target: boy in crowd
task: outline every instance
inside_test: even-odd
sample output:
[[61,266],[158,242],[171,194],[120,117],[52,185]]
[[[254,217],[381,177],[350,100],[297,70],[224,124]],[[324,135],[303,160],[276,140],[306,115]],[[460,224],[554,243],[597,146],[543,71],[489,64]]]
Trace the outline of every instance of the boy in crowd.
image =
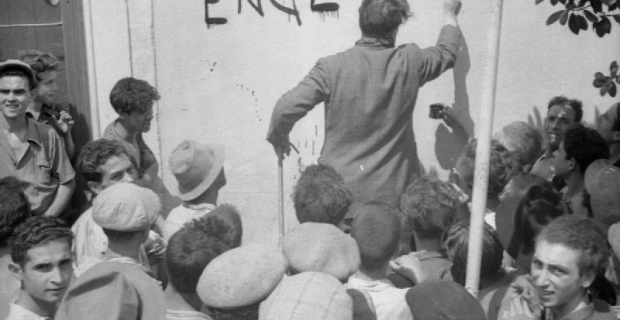
[[[417,252],[408,253],[414,255],[420,262],[423,270],[429,279],[452,279],[450,272],[450,262],[445,252],[442,248],[441,239],[444,232],[448,230],[455,220],[460,203],[461,194],[451,184],[434,177],[422,177],[407,187],[401,198],[401,209],[405,216],[405,221],[413,231],[412,238],[415,244]],[[389,278],[397,286],[402,288],[413,286],[398,274],[391,274]]]
[[196,285],[204,269],[213,259],[231,248],[238,247],[240,242],[235,234],[239,233],[235,224],[230,224],[230,220],[225,219],[222,215],[236,215],[236,211],[225,211],[217,215],[210,215],[189,222],[171,237],[168,243],[166,258],[166,263],[169,274],[170,282],[164,292],[166,300],[166,320],[185,319],[211,319],[201,312],[202,303],[196,291]]
[[18,298],[11,305],[8,320],[35,319],[48,319],[53,318],[58,304],[67,289],[72,273],[71,253],[70,249],[73,235],[68,227],[57,218],[36,216],[30,218],[16,228],[9,242],[13,263],[9,265],[9,269],[16,278],[21,281],[21,287]]
[[310,165],[302,173],[298,181],[293,194],[293,200],[297,218],[300,223],[309,222],[326,223],[341,227],[344,218],[348,211],[353,199],[352,195],[345,186],[342,178],[332,167],[320,164],[321,165]]
[[0,178],[9,176],[13,176],[27,183],[25,193],[29,200],[31,209],[36,215],[59,216],[68,204],[75,187],[75,173],[64,148],[62,140],[53,128],[29,119],[25,114],[28,107],[36,95],[37,82],[34,71],[25,63],[18,60],[8,60],[0,63],[0,114],[0,164]]
[[400,218],[397,210],[389,205],[381,202],[371,202],[359,208],[355,215],[352,225],[351,234],[358,244],[361,260],[360,270],[350,277],[346,287],[365,291],[369,294],[375,307],[377,320],[398,319],[414,319],[405,300],[406,289],[396,288],[393,283],[387,279],[387,273],[390,262],[399,252],[400,227]]
[[567,205],[569,212],[585,216],[589,216],[587,208],[583,206],[583,192],[585,189],[585,172],[588,166],[595,160],[609,158],[609,150],[606,142],[596,130],[588,128],[582,125],[576,125],[565,131],[564,138],[555,152],[552,164],[552,168],[556,176],[564,181],[566,186],[561,192],[564,201]]
[[65,149],[70,159],[72,159],[75,153],[75,145],[72,135],[72,130],[74,123],[72,116],[66,111],[62,109],[60,105],[55,102],[55,96],[58,89],[56,84],[57,72],[59,61],[52,53],[35,50],[27,50],[20,53],[20,60],[28,64],[35,72],[38,83],[35,93],[36,95],[33,100],[29,105],[26,112],[26,116],[38,122],[52,126],[63,140],[65,145]]
[[168,239],[186,223],[206,215],[217,206],[219,190],[226,185],[226,178],[223,166],[225,158],[225,150],[223,146],[214,144],[204,145],[192,140],[183,140],[172,152],[169,158],[169,166],[179,185],[179,198],[184,202],[171,211],[166,219],[164,229],[164,238]]
[[105,254],[105,260],[94,265],[72,283],[61,303],[56,316],[56,320],[71,319],[163,319],[165,312],[164,295],[159,282],[153,278],[150,271],[138,262],[141,248],[148,237],[149,231],[159,214],[161,207],[158,196],[150,190],[125,182],[119,182],[100,192],[94,201],[92,210],[93,220],[102,228],[108,239],[108,248]]
[[597,130],[605,140],[609,147],[610,156],[609,161],[615,166],[620,168],[620,103],[616,103],[609,108],[606,112],[599,116],[596,120],[596,124]]

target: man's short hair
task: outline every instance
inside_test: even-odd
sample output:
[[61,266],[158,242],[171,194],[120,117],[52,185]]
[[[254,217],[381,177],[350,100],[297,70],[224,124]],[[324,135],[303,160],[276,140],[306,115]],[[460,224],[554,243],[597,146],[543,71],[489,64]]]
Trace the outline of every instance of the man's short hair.
[[223,308],[207,307],[207,312],[209,316],[213,319],[220,320],[237,320],[241,319],[248,320],[259,320],[259,309],[261,301],[254,303],[249,305],[232,308]]
[[579,165],[581,173],[585,173],[588,166],[594,161],[600,159],[608,159],[610,155],[607,143],[603,137],[596,130],[577,124],[566,131],[563,142],[566,155],[566,159],[574,158]]
[[110,93],[110,102],[115,111],[119,114],[129,114],[133,112],[144,113],[153,105],[153,102],[159,100],[160,96],[157,89],[144,80],[128,77],[120,80],[115,84]]
[[25,50],[19,52],[19,59],[24,62],[28,64],[35,72],[37,76],[37,80],[41,80],[40,75],[42,73],[50,71],[55,71],[58,69],[59,63],[58,59],[50,52],[42,52],[38,50]]
[[504,126],[499,132],[494,135],[494,139],[504,146],[510,151],[514,153],[521,168],[529,165],[533,165],[540,155],[543,149],[543,136],[540,130],[522,121],[517,121]]
[[[487,195],[489,198],[498,196],[504,189],[509,180],[513,178],[519,170],[519,166],[515,156],[496,140],[492,140],[491,145],[489,165],[489,173]],[[473,140],[465,146],[461,155],[457,160],[456,165],[460,179],[471,190],[473,190],[474,177],[476,153],[477,140]]]
[[564,96],[556,96],[551,99],[548,104],[548,110],[552,108],[553,106],[558,105],[568,105],[573,109],[575,113],[575,117],[574,122],[576,123],[580,123],[582,119],[583,115],[582,102],[578,100],[574,99],[569,99]]
[[535,185],[530,188],[517,207],[514,220],[515,226],[514,235],[520,239],[521,245],[521,253],[526,254],[534,253],[536,237],[542,229],[552,221],[565,213],[561,195],[549,184],[543,185]]
[[376,270],[390,260],[398,248],[401,230],[401,219],[400,212],[395,208],[388,204],[376,201],[372,201],[360,207],[356,212],[355,217],[352,222],[351,235],[356,241],[360,250],[361,266],[367,270]]
[[306,181],[296,185],[293,195],[293,200],[297,217],[300,223],[311,222],[329,223],[337,226],[344,218],[353,200],[351,192],[341,183],[334,180],[326,179],[322,179],[317,181]]
[[0,78],[2,78],[8,76],[13,76],[22,77],[27,79],[29,84],[29,90],[33,90],[37,87],[38,83],[35,77],[18,67],[8,67],[1,71],[0,72]]
[[[470,221],[464,220],[453,225],[445,235],[442,240],[442,247],[446,250],[448,257],[452,263],[451,273],[455,282],[464,285],[467,265],[470,225]],[[496,231],[489,225],[485,223],[483,232],[482,255],[482,262],[480,272],[480,277],[490,276],[496,273],[502,268],[503,254],[503,248]]]
[[6,247],[7,241],[17,226],[24,222],[27,219],[32,216],[30,208],[29,202],[23,191],[26,186],[26,184],[11,176],[0,179],[0,247]]
[[242,223],[239,211],[235,206],[228,204],[221,204],[209,212],[207,215],[217,217],[227,227],[219,231],[219,237],[231,248],[239,247],[242,241],[243,231]]
[[210,214],[200,219],[193,220],[185,225],[169,239],[166,255],[166,265],[168,269],[171,283],[178,292],[191,294],[196,292],[196,285],[202,273],[207,265],[215,258],[221,254],[234,247],[233,244],[239,244],[231,239],[230,234],[234,232],[235,226],[231,226],[228,221],[224,220],[219,216],[215,216]]
[[364,36],[375,37],[379,37],[380,38],[388,36],[393,30],[397,28],[411,16],[409,4],[406,0],[364,0],[359,9],[359,25]]
[[537,239],[537,242],[544,240],[551,244],[560,244],[569,248],[580,252],[580,259],[578,263],[579,271],[580,275],[590,272],[596,273],[602,270],[606,265],[609,255],[609,251],[605,234],[601,227],[592,219],[576,215],[565,215],[554,220],[542,230]]
[[460,195],[451,184],[434,177],[427,176],[416,180],[406,188],[400,199],[400,208],[404,215],[406,222],[417,235],[422,238],[440,238],[443,233],[452,225],[457,215],[457,211],[460,205]]
[[[106,163],[112,156],[119,156],[122,154],[128,155],[125,149],[118,141],[102,139],[101,139],[87,143],[82,149],[78,157],[76,168],[80,171],[87,182],[101,182],[102,177],[102,173],[99,168]],[[133,163],[133,158],[128,156],[128,157]]]
[[331,166],[324,164],[312,164],[307,166],[303,172],[302,171],[298,180],[296,184],[301,184],[309,182],[315,182],[321,180],[329,180],[344,183],[343,177]]
[[27,262],[28,257],[27,253],[30,249],[47,244],[52,241],[61,240],[66,240],[70,246],[73,238],[73,234],[67,225],[61,220],[55,217],[39,216],[35,216],[29,218],[17,227],[9,240],[9,247],[11,251],[11,257],[14,263],[18,264],[23,267]]

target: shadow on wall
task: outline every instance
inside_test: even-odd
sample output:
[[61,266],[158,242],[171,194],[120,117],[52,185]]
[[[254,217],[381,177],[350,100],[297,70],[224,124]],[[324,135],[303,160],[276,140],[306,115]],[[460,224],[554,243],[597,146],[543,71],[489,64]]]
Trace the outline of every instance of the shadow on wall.
[[442,169],[448,170],[454,167],[455,163],[463,148],[469,140],[469,137],[473,137],[475,132],[475,125],[470,114],[470,105],[466,79],[471,66],[469,51],[465,38],[463,38],[461,44],[453,70],[454,74],[455,92],[455,102],[452,107],[454,115],[456,119],[455,123],[450,127],[443,123],[438,126],[435,135],[435,154]]

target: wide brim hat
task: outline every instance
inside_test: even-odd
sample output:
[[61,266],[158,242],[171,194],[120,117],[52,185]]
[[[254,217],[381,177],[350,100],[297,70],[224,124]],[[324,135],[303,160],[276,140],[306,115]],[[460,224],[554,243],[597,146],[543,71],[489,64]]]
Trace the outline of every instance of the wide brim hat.
[[184,201],[189,201],[198,197],[206,191],[213,183],[221,172],[225,158],[225,150],[223,146],[218,144],[202,144],[189,139],[181,142],[172,152],[169,157],[169,166],[179,185],[179,198]]

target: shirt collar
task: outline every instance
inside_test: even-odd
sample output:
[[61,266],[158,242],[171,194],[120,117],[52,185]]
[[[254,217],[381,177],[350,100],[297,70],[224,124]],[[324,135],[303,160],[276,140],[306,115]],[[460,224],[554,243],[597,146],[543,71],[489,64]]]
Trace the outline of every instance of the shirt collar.
[[380,38],[362,37],[361,39],[356,42],[356,46],[370,47],[377,48],[392,48],[396,45],[393,39],[385,38]]
[[32,122],[35,122],[27,117],[26,118],[27,126],[26,139],[27,141],[32,142],[40,146],[41,146],[41,142],[39,134],[39,132],[37,129],[35,124]]
[[49,320],[50,318],[41,316],[21,306],[14,303],[10,303],[10,313],[11,319],[27,320],[37,320],[41,319],[45,320]]

